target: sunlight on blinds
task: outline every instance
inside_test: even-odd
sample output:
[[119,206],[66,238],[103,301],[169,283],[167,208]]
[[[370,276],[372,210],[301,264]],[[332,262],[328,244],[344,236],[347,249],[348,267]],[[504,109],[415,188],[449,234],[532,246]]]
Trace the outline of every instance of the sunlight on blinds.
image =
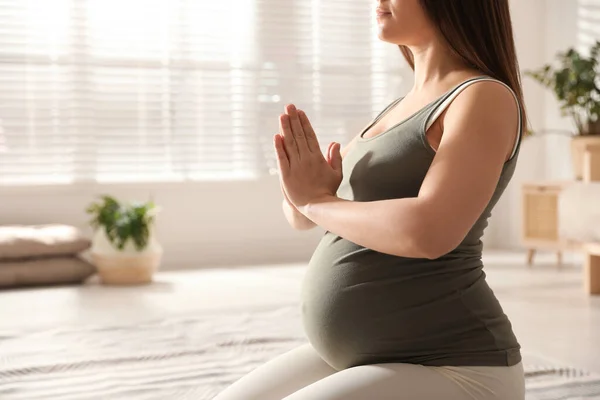
[[579,27],[578,42],[579,48],[583,51],[587,50],[598,40],[600,40],[600,0],[579,0],[578,27]]
[[372,2],[331,0],[299,0],[291,3],[278,0],[232,0],[227,2],[186,0],[0,0],[0,185],[87,182],[122,182],[251,179],[273,172],[272,136],[277,130],[277,118],[286,103],[294,103],[307,112],[325,148],[332,140],[344,142],[350,138],[394,97],[399,95],[406,75],[397,47],[378,41]]
[[50,0],[43,2],[31,0],[27,1],[2,1],[0,17],[0,126],[2,149],[0,157],[0,183],[34,183],[47,181],[68,182],[74,170],[75,151],[69,118],[70,100],[68,94],[71,83],[69,69],[58,64],[59,59],[68,55],[71,50],[70,23],[71,13],[70,0]]
[[[33,52],[42,55],[46,55],[55,60],[58,56],[66,54],[68,47],[69,24],[68,24],[70,16],[69,0],[51,0],[44,2],[31,0],[27,0],[22,2],[25,8],[21,10],[15,8],[11,10],[14,14],[14,22],[18,24],[20,19],[18,15],[20,11],[24,13],[23,18],[24,23],[21,27],[24,41],[17,43],[27,53]],[[19,51],[18,46],[14,49]]]

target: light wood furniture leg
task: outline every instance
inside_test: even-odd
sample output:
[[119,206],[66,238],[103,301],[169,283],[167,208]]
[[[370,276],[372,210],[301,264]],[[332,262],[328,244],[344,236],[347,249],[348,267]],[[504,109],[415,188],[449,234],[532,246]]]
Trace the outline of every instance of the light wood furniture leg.
[[534,249],[528,249],[527,256],[527,264],[530,268],[533,265],[535,253],[537,251]]
[[600,145],[594,144],[590,144],[585,147],[584,160],[584,165],[583,182],[595,182],[600,181]]
[[585,282],[585,289],[588,294],[593,295],[600,295],[600,253],[596,254],[588,251],[585,255],[585,274],[584,278]]
[[[585,254],[584,279],[586,292],[591,295],[600,295],[600,243],[589,244],[584,248]],[[595,182],[600,181],[600,146],[596,145],[588,145],[585,150],[584,159],[584,182]]]
[[557,264],[558,266],[562,266],[563,262],[563,255],[561,251],[559,251],[556,253],[557,257]]

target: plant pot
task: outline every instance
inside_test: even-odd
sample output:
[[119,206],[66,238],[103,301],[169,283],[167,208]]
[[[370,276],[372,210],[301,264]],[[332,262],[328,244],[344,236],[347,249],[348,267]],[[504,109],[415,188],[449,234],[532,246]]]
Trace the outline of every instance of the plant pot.
[[600,119],[596,121],[589,121],[586,123],[584,128],[587,135],[591,135],[600,136]]
[[127,243],[124,249],[118,249],[114,247],[108,239],[104,230],[100,228],[95,234],[92,241],[91,257],[98,271],[98,274],[102,283],[108,285],[139,285],[151,283],[162,259],[163,251],[152,233],[147,247],[139,252],[131,243]]
[[161,253],[131,256],[129,255],[118,255],[96,254],[92,253],[91,255],[102,283],[108,285],[137,285],[148,284],[152,282],[155,273],[158,269],[162,257]]
[[571,143],[571,152],[573,167],[574,174],[576,180],[582,180],[584,172],[584,158],[585,150],[588,145],[600,145],[600,135],[584,135],[582,136],[576,136],[572,138]]

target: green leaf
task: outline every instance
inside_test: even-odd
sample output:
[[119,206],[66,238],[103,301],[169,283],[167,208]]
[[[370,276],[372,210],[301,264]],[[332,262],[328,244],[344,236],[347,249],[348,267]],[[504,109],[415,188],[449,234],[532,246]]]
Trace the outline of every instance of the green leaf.
[[574,118],[580,132],[583,132],[583,121],[594,121],[600,118],[600,39],[590,48],[589,56],[585,56],[573,48],[557,54],[558,67],[556,68],[550,64],[546,64],[534,71],[526,71],[526,75],[530,77],[548,89],[552,90],[559,103],[561,112]]
[[150,227],[154,222],[154,210],[155,206],[153,202],[142,203],[138,202],[131,204],[122,204],[114,198],[109,196],[102,196],[101,201],[90,204],[85,211],[92,216],[90,223],[95,229],[103,227],[110,242],[119,250],[123,250],[129,240],[132,240],[136,249],[140,252],[147,247],[149,241],[150,231]]

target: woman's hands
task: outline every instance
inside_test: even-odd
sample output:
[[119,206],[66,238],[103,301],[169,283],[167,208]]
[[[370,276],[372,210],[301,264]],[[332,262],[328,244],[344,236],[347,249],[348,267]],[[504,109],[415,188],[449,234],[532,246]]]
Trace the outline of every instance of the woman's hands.
[[330,143],[326,159],[322,154],[317,137],[305,113],[300,110],[296,110],[295,106],[290,105],[286,107],[286,113],[281,115],[279,119],[280,125],[280,132],[274,136],[274,143],[284,198],[294,207],[299,210],[310,204],[325,198],[335,197],[338,188],[342,180],[342,160],[339,143]]

